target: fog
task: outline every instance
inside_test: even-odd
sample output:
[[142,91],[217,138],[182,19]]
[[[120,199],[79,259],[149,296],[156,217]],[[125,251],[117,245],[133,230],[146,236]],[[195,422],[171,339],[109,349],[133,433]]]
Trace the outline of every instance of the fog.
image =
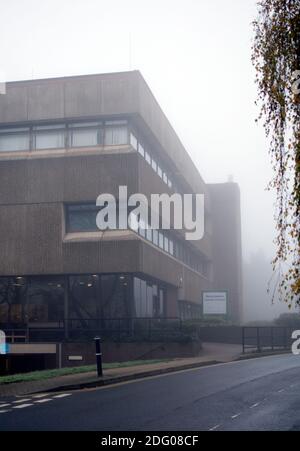
[[251,22],[256,14],[255,0],[159,0],[112,0],[108,1],[98,0],[0,0],[1,10],[0,43],[1,71],[6,80],[15,80],[118,71],[136,69],[140,70],[206,182],[225,182],[231,174],[241,188],[243,249],[245,264],[245,320],[270,319],[286,309],[285,305],[276,304],[273,308],[266,292],[268,280],[271,275],[270,261],[274,253],[273,194],[264,190],[271,175],[271,170],[263,127],[254,123],[258,112],[254,104],[256,93],[253,70],[250,62],[252,33]]

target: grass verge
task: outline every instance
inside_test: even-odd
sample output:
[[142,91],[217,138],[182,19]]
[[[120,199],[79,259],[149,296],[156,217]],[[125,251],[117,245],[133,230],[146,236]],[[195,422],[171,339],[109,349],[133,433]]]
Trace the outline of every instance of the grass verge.
[[[26,373],[4,376],[0,376],[0,385],[5,384],[21,382],[40,381],[56,377],[75,374],[84,374],[84,373],[96,371],[96,365],[89,365],[87,366],[83,366],[66,368],[49,370],[37,371]],[[103,364],[103,369],[107,369],[122,368],[140,365],[152,364],[169,361],[170,359],[158,359],[156,360],[136,360],[132,361]]]

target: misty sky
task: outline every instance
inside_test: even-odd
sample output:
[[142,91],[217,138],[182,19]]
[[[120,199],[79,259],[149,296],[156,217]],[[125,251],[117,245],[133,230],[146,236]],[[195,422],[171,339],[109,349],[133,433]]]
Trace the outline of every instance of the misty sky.
[[256,16],[256,0],[125,0],[0,0],[0,70],[9,81],[14,80],[96,73],[139,69],[143,75],[206,182],[225,182],[231,173],[240,186],[242,198],[243,246],[244,257],[247,261],[252,253],[262,249],[269,261],[274,253],[272,242],[274,235],[273,210],[273,196],[265,191],[271,172],[266,142],[262,125],[255,125],[255,118],[259,114],[254,104],[256,90],[251,62],[251,41],[253,37],[251,22]]

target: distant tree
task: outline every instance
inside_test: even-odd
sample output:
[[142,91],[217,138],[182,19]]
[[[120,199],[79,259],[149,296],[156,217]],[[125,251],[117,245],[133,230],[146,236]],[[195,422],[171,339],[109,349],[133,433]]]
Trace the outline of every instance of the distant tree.
[[256,80],[258,87],[258,98],[257,102],[261,108],[259,118],[264,120],[264,127],[270,143],[269,148],[274,172],[274,176],[269,185],[269,189],[275,189],[277,196],[276,212],[277,232],[276,244],[278,249],[273,263],[279,295],[291,306],[300,302],[300,99],[297,79],[300,80],[299,72],[300,68],[300,0],[260,0],[258,4],[258,17],[254,24],[255,36],[252,57],[252,61],[256,70]]
[[244,305],[243,312],[245,321],[252,321],[269,320],[273,319],[276,314],[272,308],[270,300],[270,296],[267,291],[268,281],[272,274],[272,270],[270,262],[262,250],[258,250],[252,253],[244,264],[244,275],[243,279],[244,295]]
[[295,329],[299,329],[300,327],[300,314],[298,313],[285,313],[287,314],[282,314],[274,321],[277,326],[289,327]]

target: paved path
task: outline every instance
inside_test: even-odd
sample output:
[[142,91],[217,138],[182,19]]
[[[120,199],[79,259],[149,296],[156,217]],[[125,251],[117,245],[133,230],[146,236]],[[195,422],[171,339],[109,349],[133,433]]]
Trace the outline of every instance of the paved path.
[[77,391],[64,398],[56,398],[48,397],[46,402],[38,403],[33,397],[20,398],[18,408],[11,402],[0,410],[0,430],[51,430],[146,431],[158,430],[171,431],[192,430],[196,431],[209,430],[300,430],[300,357],[287,354],[222,364],[169,374],[97,389]]
[[[163,362],[152,364],[134,366],[122,368],[117,368],[103,371],[106,379],[115,378],[148,372],[174,367],[175,368],[184,365],[193,365],[207,363],[215,361],[221,362],[230,361],[238,357],[241,351],[241,345],[216,344],[211,343],[204,344],[202,353],[199,357],[184,359],[177,359],[167,362]],[[95,372],[78,374],[57,377],[41,381],[18,383],[0,385],[0,398],[10,396],[19,396],[55,389],[56,387],[67,386],[71,384],[78,384],[91,383],[97,380]]]

